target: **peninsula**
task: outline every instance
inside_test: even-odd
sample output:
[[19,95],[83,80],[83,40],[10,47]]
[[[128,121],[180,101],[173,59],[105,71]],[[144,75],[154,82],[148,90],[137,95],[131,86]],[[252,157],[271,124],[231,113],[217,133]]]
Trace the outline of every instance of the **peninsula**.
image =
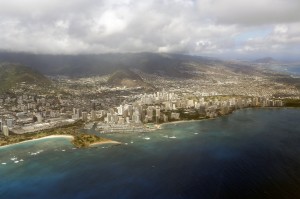
[[84,122],[80,120],[72,124],[68,125],[57,128],[45,130],[37,133],[33,133],[19,134],[21,135],[14,134],[9,136],[3,137],[0,141],[0,146],[4,146],[23,142],[33,140],[37,140],[42,138],[66,136],[72,139],[72,143],[75,147],[80,148],[85,148],[93,145],[94,146],[97,144],[104,144],[109,143],[116,144],[120,144],[120,142],[115,141],[104,138],[94,135],[87,134],[81,133],[79,131],[83,126]]

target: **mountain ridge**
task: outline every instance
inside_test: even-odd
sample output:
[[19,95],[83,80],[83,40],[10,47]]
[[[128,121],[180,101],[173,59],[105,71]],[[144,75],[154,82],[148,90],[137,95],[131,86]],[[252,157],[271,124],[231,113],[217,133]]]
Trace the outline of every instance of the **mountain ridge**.
[[14,53],[0,52],[0,62],[10,62],[19,63],[23,65],[26,65],[46,75],[55,75],[78,76],[107,75],[119,70],[139,70],[143,72],[157,75],[175,77],[191,77],[191,74],[185,73],[185,64],[192,62],[200,64],[213,64],[220,61],[216,59],[205,57],[176,54],[164,53],[150,53],[146,52],[138,53],[118,53],[96,54],[74,55],[54,55],[40,54],[18,53]]
[[260,58],[253,61],[253,63],[264,64],[272,64],[277,63],[279,62],[272,57],[262,57],[264,58]]

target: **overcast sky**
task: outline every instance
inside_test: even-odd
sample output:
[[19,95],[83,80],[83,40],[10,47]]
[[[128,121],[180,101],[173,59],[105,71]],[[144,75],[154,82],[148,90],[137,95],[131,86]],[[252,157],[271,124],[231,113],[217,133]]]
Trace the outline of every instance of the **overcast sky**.
[[21,51],[37,53],[71,54],[88,53],[129,52],[170,52],[223,57],[261,57],[265,56],[286,57],[300,57],[300,0],[0,0],[0,50],[11,51]]

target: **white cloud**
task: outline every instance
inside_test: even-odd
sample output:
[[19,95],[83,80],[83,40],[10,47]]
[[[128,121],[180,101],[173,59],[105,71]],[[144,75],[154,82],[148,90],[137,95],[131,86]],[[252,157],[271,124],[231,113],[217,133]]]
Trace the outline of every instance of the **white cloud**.
[[286,25],[276,25],[274,29],[274,32],[279,34],[283,34],[287,33],[288,29]]
[[[25,51],[39,53],[94,53],[117,52],[137,52],[141,51],[162,52],[174,52],[222,56],[230,54],[238,55],[248,53],[260,55],[271,52],[278,54],[283,53],[288,54],[290,49],[300,48],[300,12],[298,12],[300,1],[296,0],[262,0],[258,1],[234,0],[150,0],[144,1],[122,0],[74,0],[70,1],[52,0],[26,0],[12,0],[8,1],[0,0],[0,50]],[[251,34],[258,31],[266,27],[271,31],[267,34]],[[246,37],[237,38],[240,35],[249,35]]]
[[93,18],[94,24],[91,29],[93,31],[96,33],[106,35],[108,35],[120,32],[124,30],[126,26],[126,22],[122,17],[117,15],[118,14],[112,11],[106,11],[98,18]]
[[274,23],[284,23],[295,22],[299,21],[300,17],[299,6],[300,8],[300,0],[258,0],[254,1],[244,0],[198,0],[198,8],[202,16],[210,19],[218,23],[225,24],[257,25],[267,24]]

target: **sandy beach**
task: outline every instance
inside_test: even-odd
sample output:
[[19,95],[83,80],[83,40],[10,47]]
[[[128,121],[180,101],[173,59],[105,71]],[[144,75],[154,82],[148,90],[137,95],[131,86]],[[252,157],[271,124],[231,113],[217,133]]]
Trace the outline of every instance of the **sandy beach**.
[[[8,147],[13,146],[24,143],[32,142],[45,139],[62,138],[68,139],[70,140],[74,140],[74,136],[70,135],[51,135],[49,136],[48,136],[40,138],[33,139],[11,144],[2,146],[0,146],[0,150],[1,148],[5,148]],[[121,144],[121,142],[110,140],[104,140],[106,141],[102,141],[94,143],[89,145],[89,147],[91,147],[103,144]]]
[[168,122],[160,124],[160,127],[162,127],[166,125],[176,124],[181,123],[193,122],[198,121],[202,121],[200,120],[179,120],[181,121],[176,121]]
[[121,142],[110,140],[106,140],[108,141],[103,141],[94,143],[89,145],[90,147],[104,144],[123,144]]
[[74,137],[70,135],[51,135],[49,136],[48,136],[40,138],[29,140],[24,141],[20,142],[7,145],[3,146],[0,146],[0,149],[3,148],[12,146],[24,143],[35,141],[46,139],[59,138],[64,138],[72,140],[74,139]]

